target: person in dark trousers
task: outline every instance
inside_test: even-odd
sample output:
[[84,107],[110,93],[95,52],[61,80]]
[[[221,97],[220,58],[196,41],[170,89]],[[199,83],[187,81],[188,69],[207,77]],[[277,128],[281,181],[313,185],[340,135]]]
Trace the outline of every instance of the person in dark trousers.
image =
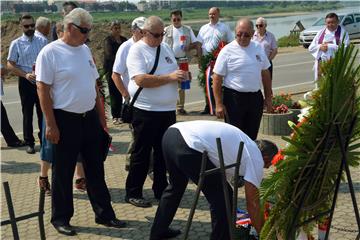
[[[214,67],[213,82],[213,87],[216,104],[216,114],[218,118],[225,118],[225,122],[237,127],[245,133],[254,141],[257,137],[264,107],[265,106],[268,113],[272,112],[272,91],[270,74],[268,69],[270,64],[264,50],[259,43],[250,40],[254,32],[253,22],[245,18],[238,21],[235,29],[236,39],[224,47],[219,54]],[[261,91],[262,84],[264,88],[264,97]]]
[[[151,202],[143,197],[143,187],[149,167],[151,149],[153,149],[153,169],[154,175],[152,188],[154,193],[155,198],[160,199],[163,191],[167,187],[166,168],[162,153],[161,140],[164,133],[169,126],[176,122],[177,83],[185,80],[186,72],[178,69],[175,57],[173,52],[167,44],[162,42],[164,34],[164,23],[158,16],[150,16],[145,22],[143,30],[144,34],[142,39],[133,44],[129,51],[127,59],[127,65],[130,81],[128,87],[128,91],[133,98],[139,87],[144,87],[135,101],[132,124],[134,131],[134,147],[131,154],[130,167],[126,182],[126,202],[138,207],[151,207]],[[158,47],[160,47],[158,62],[155,72],[153,74],[149,74],[154,67]]]
[[[151,228],[150,240],[159,240],[174,237],[180,234],[180,230],[176,230],[169,227],[174,217],[189,180],[198,184],[203,152],[206,151],[208,155],[208,159],[206,165],[206,171],[220,166],[216,138],[221,139],[225,167],[236,162],[240,142],[244,142],[244,147],[239,172],[239,177],[243,175],[247,210],[249,214],[253,225],[259,234],[264,222],[260,209],[259,191],[258,190],[263,177],[263,167],[267,168],[271,165],[271,161],[278,151],[276,145],[270,141],[262,140],[254,142],[243,132],[237,128],[229,124],[216,121],[207,121],[198,121],[180,122],[171,126],[165,133],[162,142],[164,156],[166,163],[170,183],[164,192],[160,200],[153,224]],[[205,176],[204,184],[201,191],[209,203],[210,208],[212,231],[210,235],[210,240],[226,240],[230,239],[229,232],[229,227],[226,215],[226,209],[221,176],[221,172]],[[229,169],[225,171],[227,179],[231,179],[234,174],[234,169]],[[229,199],[232,199],[232,190],[231,185],[227,184]]]
[[18,84],[23,116],[23,131],[24,139],[28,147],[25,151],[30,154],[35,154],[35,140],[33,134],[33,115],[34,107],[35,105],[39,130],[39,139],[41,144],[41,137],[42,115],[38,96],[36,91],[35,74],[33,73],[33,69],[37,55],[43,47],[47,44],[47,40],[34,35],[35,31],[35,23],[34,18],[30,15],[26,14],[20,17],[20,22],[23,32],[22,36],[12,41],[9,50],[7,66],[9,70],[19,77]]
[[[2,100],[1,103],[1,132],[8,147],[22,147],[26,145],[26,143],[18,138],[9,122],[6,110],[4,106]],[[6,67],[5,69],[1,63],[0,68],[0,74],[1,78],[0,82],[1,86],[1,96],[5,95],[4,94],[3,87],[3,80],[7,72]]]
[[77,234],[69,223],[74,212],[73,199],[72,180],[78,156],[81,154],[87,183],[87,193],[95,215],[95,222],[109,227],[124,228],[126,223],[117,219],[111,204],[111,197],[105,181],[104,168],[104,158],[102,148],[104,143],[101,137],[106,126],[106,121],[102,111],[102,104],[100,100],[96,80],[99,76],[90,49],[84,44],[92,27],[92,16],[85,10],[77,7],[64,17],[64,34],[62,38],[47,45],[40,53],[37,59],[36,77],[41,106],[44,113],[46,124],[45,138],[53,144],[52,183],[52,207],[51,222],[59,233],[72,236]]
[[121,35],[121,25],[119,21],[113,21],[111,24],[111,34],[105,38],[104,43],[104,57],[103,68],[104,68],[108,85],[110,98],[111,112],[113,124],[116,125],[121,123],[121,115],[122,103],[123,99],[121,94],[112,79],[112,72],[116,54],[118,49],[122,43],[128,40]]

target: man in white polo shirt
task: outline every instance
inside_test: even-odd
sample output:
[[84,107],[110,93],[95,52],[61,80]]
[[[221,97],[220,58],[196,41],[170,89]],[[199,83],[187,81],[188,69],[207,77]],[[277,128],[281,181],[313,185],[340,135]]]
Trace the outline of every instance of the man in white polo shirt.
[[[200,29],[197,37],[198,41],[202,43],[202,55],[205,56],[212,52],[219,47],[220,41],[225,45],[230,42],[234,40],[234,36],[228,25],[219,21],[220,15],[220,9],[217,7],[210,8],[208,13],[210,22],[202,26]],[[207,98],[206,99],[206,105],[202,113],[203,114],[209,114],[210,110],[209,105]],[[213,98],[211,88],[210,90],[210,98]]]
[[[213,87],[216,104],[216,114],[218,118],[225,118],[226,122],[237,127],[247,134],[251,139],[255,140],[257,136],[263,111],[264,103],[268,112],[272,112],[272,95],[270,74],[268,69],[270,65],[269,61],[261,45],[256,42],[251,41],[254,31],[253,24],[249,19],[244,18],[238,21],[235,29],[236,35],[236,39],[223,48],[218,57],[213,70],[213,77],[214,83]],[[261,90],[261,83],[264,87],[265,101],[264,99]]]
[[101,113],[102,106],[96,86],[96,80],[99,76],[89,48],[84,44],[88,37],[92,24],[92,17],[87,11],[81,8],[76,8],[64,17],[64,33],[63,37],[45,46],[39,54],[36,61],[36,78],[41,107],[45,116],[46,126],[45,138],[53,144],[52,183],[52,211],[51,222],[59,233],[71,236],[77,234],[70,224],[74,211],[72,185],[72,180],[78,155],[81,154],[87,182],[87,192],[93,209],[95,213],[95,222],[110,227],[124,227],[126,223],[117,219],[111,204],[111,197],[105,182],[103,158],[101,150],[103,143],[101,137],[106,126],[105,118]]
[[[163,134],[169,126],[176,122],[176,117],[177,85],[179,81],[185,80],[186,72],[181,70],[177,70],[178,67],[173,52],[166,43],[162,43],[162,39],[164,35],[164,23],[158,16],[151,16],[145,21],[143,38],[137,42],[130,48],[126,63],[128,69],[130,81],[128,86],[128,90],[131,96],[134,96],[139,87],[144,87],[135,101],[132,124],[134,131],[134,148],[131,154],[130,167],[126,183],[126,202],[138,207],[151,207],[151,202],[143,198],[143,187],[149,167],[149,157],[152,148],[153,150],[153,157],[154,163],[153,168],[154,176],[152,190],[153,188],[155,198],[160,199],[163,191],[167,187],[166,168],[162,154],[161,141]],[[157,50],[160,46],[160,53],[157,67],[153,75],[149,74],[154,66]]]
[[[165,133],[162,141],[164,156],[169,174],[169,185],[165,190],[159,204],[151,230],[150,240],[162,239],[168,237],[174,237],[176,233],[180,234],[178,230],[168,228],[174,217],[190,178],[196,185],[198,182],[202,159],[202,154],[205,150],[208,154],[207,169],[208,170],[219,166],[219,158],[217,148],[216,137],[221,139],[225,166],[235,163],[237,157],[240,141],[244,142],[244,147],[239,171],[239,175],[244,177],[245,183],[245,193],[247,208],[254,227],[259,234],[264,221],[260,210],[259,194],[258,189],[263,177],[263,167],[268,168],[271,164],[271,160],[278,150],[275,144],[269,141],[263,140],[254,142],[247,135],[237,128],[228,124],[216,121],[210,121],[198,120],[200,121],[180,122],[172,125]],[[228,229],[228,224],[226,216],[226,210],[220,173],[205,176],[205,179],[202,191],[210,205],[211,218],[212,222],[212,231],[210,239],[215,240],[225,240],[230,239]],[[227,169],[226,174],[228,179],[233,178],[234,169]],[[232,189],[228,184],[229,198],[232,199]]]
[[[126,64],[126,62],[130,48],[134,43],[140,40],[143,36],[143,28],[145,23],[146,17],[139,17],[134,19],[131,25],[132,37],[130,38],[120,46],[116,54],[115,61],[113,67],[112,80],[113,78],[114,83],[118,90],[126,101],[130,100],[130,95],[128,91],[129,77],[128,70]],[[129,124],[132,133],[132,137],[127,153],[125,166],[125,170],[128,171],[130,163],[130,155],[132,151],[133,147],[134,140],[133,131],[131,124]]]

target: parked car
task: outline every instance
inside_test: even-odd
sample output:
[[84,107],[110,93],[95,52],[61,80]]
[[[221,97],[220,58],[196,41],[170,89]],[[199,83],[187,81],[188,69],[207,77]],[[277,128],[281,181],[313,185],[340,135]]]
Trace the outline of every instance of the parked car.
[[[360,13],[350,13],[346,14],[342,14],[338,15],[339,19],[340,25],[342,25],[348,33],[349,34],[349,38],[352,39],[360,38]],[[300,33],[299,40],[300,44],[301,44],[306,48],[308,48],[317,33],[325,27],[325,19],[323,18],[319,18],[312,26],[306,29]]]

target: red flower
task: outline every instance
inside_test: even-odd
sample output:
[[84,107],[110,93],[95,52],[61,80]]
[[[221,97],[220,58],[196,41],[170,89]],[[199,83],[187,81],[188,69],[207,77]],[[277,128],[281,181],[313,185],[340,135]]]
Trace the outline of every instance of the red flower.
[[271,160],[272,165],[275,165],[280,161],[284,159],[284,155],[282,154],[282,150],[280,149],[277,154],[273,157],[272,162]]

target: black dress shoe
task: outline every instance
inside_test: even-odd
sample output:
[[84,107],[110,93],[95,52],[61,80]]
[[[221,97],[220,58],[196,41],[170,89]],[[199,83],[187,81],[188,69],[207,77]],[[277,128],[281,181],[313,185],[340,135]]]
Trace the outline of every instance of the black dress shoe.
[[181,231],[177,229],[168,228],[166,231],[161,234],[160,234],[156,236],[152,236],[151,235],[150,240],[157,240],[168,239],[173,238],[181,234]]
[[61,234],[67,235],[68,236],[72,236],[76,235],[76,233],[74,229],[69,225],[60,225],[58,226],[54,226],[57,231]]
[[26,150],[27,153],[30,154],[35,154],[35,150],[34,146],[28,146],[28,148]]
[[11,143],[6,146],[10,147],[13,147],[14,148],[26,146],[26,145],[25,141],[21,140],[16,141],[18,142]]
[[118,228],[123,228],[127,226],[125,225],[127,225],[125,221],[122,221],[116,218],[112,219],[114,220],[104,221],[99,219],[95,219],[95,222],[98,224],[105,225],[103,226]]

